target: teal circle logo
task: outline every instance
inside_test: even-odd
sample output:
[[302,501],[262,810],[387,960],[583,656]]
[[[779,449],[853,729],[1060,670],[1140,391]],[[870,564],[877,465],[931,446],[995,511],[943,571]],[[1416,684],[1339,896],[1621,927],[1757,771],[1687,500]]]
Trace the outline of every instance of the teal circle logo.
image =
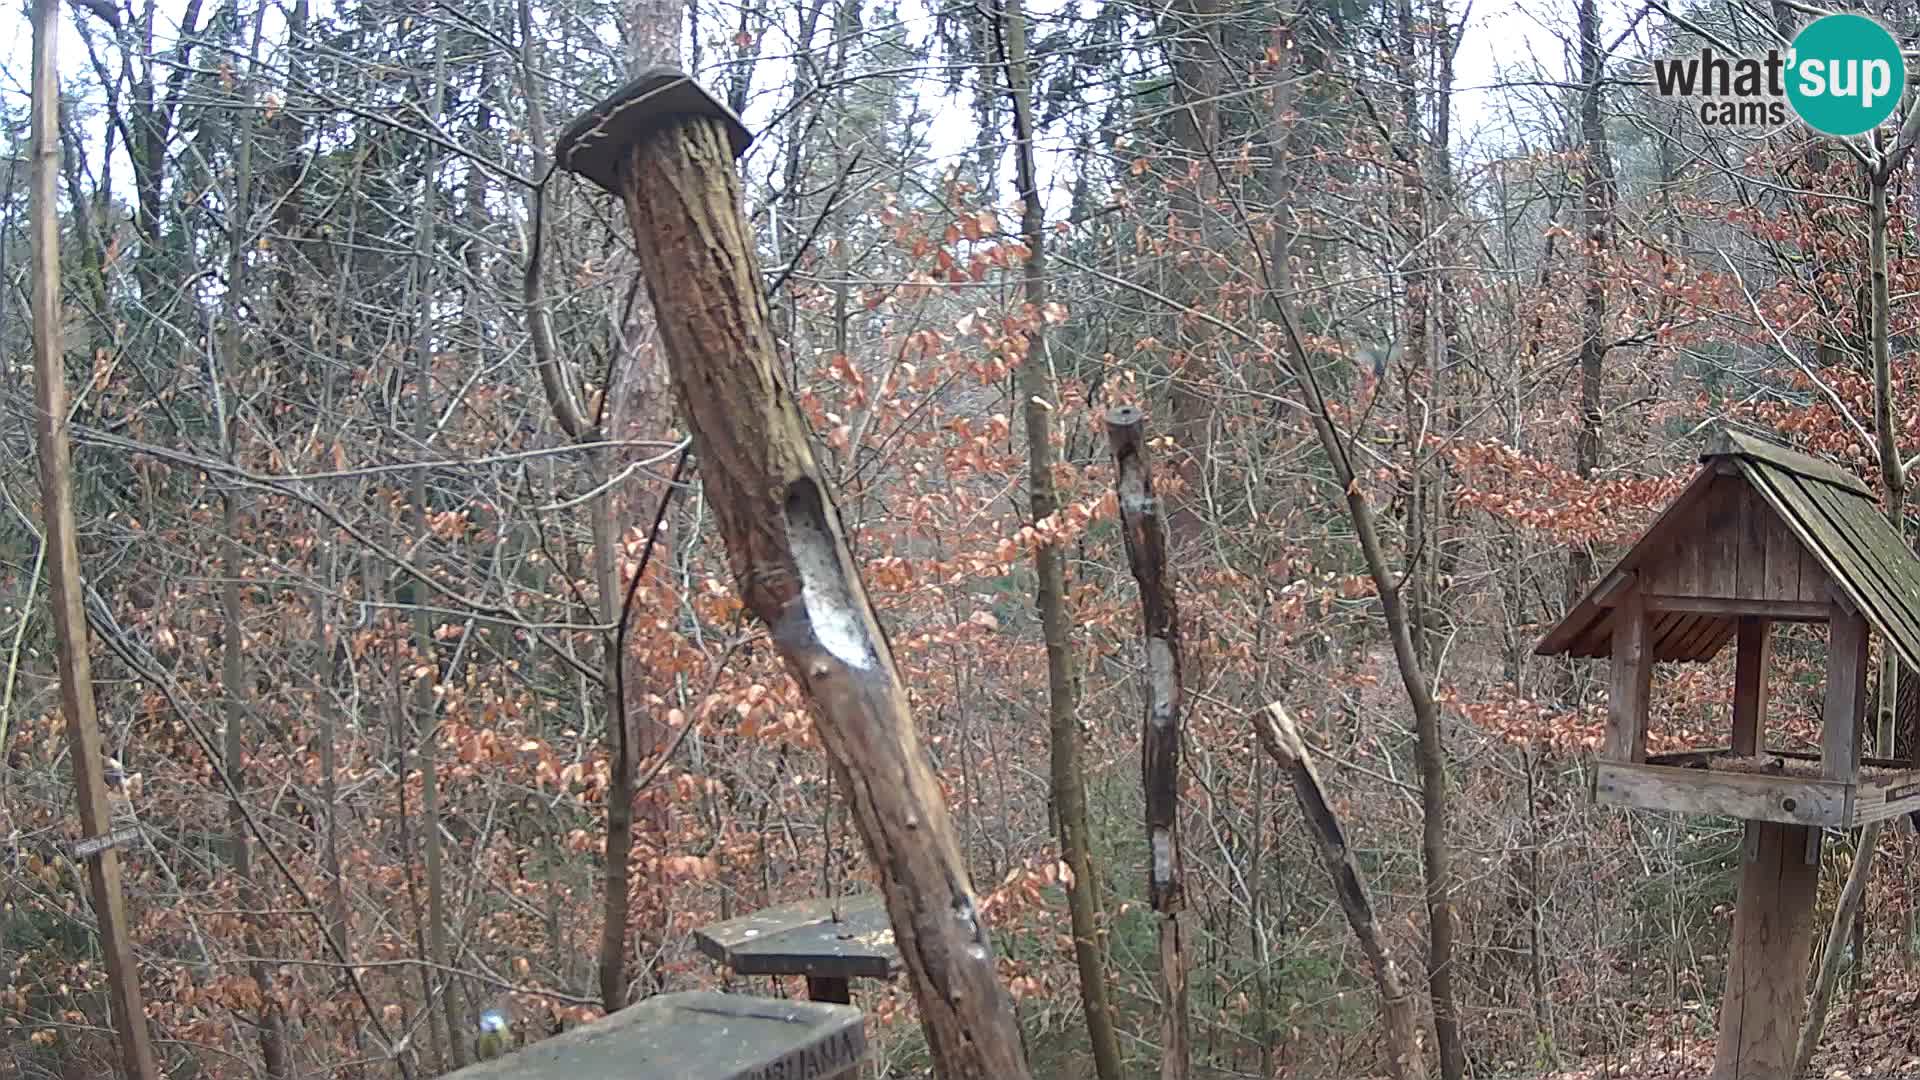
[[1906,88],[1907,72],[1897,40],[1878,22],[1857,14],[1837,14],[1820,17],[1804,27],[1794,39],[1786,90],[1793,109],[1811,128],[1826,134],[1845,137],[1866,133],[1885,121],[1896,108]]

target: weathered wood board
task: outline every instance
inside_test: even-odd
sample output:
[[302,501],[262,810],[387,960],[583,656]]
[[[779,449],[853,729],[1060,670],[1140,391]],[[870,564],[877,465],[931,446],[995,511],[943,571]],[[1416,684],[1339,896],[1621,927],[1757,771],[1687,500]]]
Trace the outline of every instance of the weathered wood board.
[[1920,810],[1920,771],[1906,771],[1854,781],[1722,771],[1700,767],[1707,759],[1727,753],[1721,749],[1660,756],[1660,764],[1597,763],[1593,798],[1600,804],[1640,809],[1716,815],[1786,824],[1850,828]]
[[878,895],[804,901],[770,908],[696,930],[693,937],[701,951],[740,975],[801,975],[830,978],[890,978],[900,969],[900,958],[886,911]]
[[856,1076],[867,1051],[862,1013],[852,1006],[761,998],[701,991],[661,995],[503,1057],[451,1073],[448,1080],[786,1080],[840,1080]]
[[1594,795],[1599,804],[1643,809],[1719,815],[1748,820],[1837,827],[1847,824],[1849,784],[1838,781],[1711,771],[1671,766],[1598,762]]

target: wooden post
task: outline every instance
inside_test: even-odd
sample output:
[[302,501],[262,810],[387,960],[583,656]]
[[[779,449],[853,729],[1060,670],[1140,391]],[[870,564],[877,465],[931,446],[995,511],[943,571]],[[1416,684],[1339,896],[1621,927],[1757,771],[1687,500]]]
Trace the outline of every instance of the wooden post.
[[1865,711],[1868,646],[1868,629],[1864,617],[1850,606],[1836,599],[1830,616],[1826,687],[1823,710],[1822,745],[1822,776],[1828,779],[1853,780],[1858,770],[1861,748],[1860,731]]
[[623,197],[668,360],[672,384],[691,428],[700,472],[744,605],[759,618],[814,708],[817,729],[830,757],[849,779],[848,801],[875,868],[936,1069],[941,1076],[1022,1080],[1029,1076],[1012,1002],[997,978],[995,952],[962,858],[941,789],[926,762],[886,637],[871,607],[825,479],[812,455],[809,426],[783,379],[734,159],[749,140],[734,114],[677,70],[648,70],[569,126],[556,149],[559,163]]
[[[56,47],[59,5],[55,0],[36,0],[33,10],[33,86],[31,110],[31,304],[36,397],[36,435],[43,503],[44,537],[64,725],[68,742],[83,842],[110,834],[111,822],[104,775],[103,749],[93,692],[74,510],[63,348],[57,193],[59,141],[59,89]],[[151,1080],[157,1075],[122,893],[117,851],[108,843],[83,856],[105,965],[109,1002],[123,1069],[131,1080]]]
[[1190,1057],[1186,965],[1180,915],[1184,907],[1182,856],[1178,823],[1183,692],[1181,643],[1176,588],[1166,557],[1167,546],[1159,499],[1155,497],[1144,435],[1145,417],[1136,407],[1121,407],[1109,411],[1106,420],[1115,467],[1119,510],[1130,566],[1140,590],[1147,675],[1147,705],[1141,739],[1142,782],[1148,844],[1148,897],[1158,918],[1162,1001],[1162,1080],[1179,1080],[1189,1074]]
[[850,987],[850,980],[846,978],[819,976],[807,976],[808,1000],[819,1002],[851,1004]]
[[1720,1014],[1715,1066],[1710,1080],[1790,1080],[1805,995],[1805,975],[1810,957],[1818,868],[1803,857],[1808,844],[1809,827],[1750,820],[1746,826],[1758,845],[1753,857],[1743,863],[1733,927],[1727,981]]
[[1765,722],[1767,706],[1767,673],[1771,660],[1771,621],[1756,616],[1740,616],[1737,626],[1736,666],[1731,749],[1734,754],[1750,756],[1760,753],[1765,744]]
[[1647,728],[1653,651],[1649,636],[1649,621],[1643,595],[1636,586],[1625,593],[1615,608],[1611,651],[1608,726],[1604,757],[1608,760],[1643,764],[1646,759]]

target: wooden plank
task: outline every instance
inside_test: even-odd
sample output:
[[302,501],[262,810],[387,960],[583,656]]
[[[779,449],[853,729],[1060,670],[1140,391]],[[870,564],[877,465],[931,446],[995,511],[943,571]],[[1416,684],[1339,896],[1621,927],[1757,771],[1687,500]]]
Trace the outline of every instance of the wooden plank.
[[1836,827],[1846,824],[1849,784],[1841,781],[1655,765],[1602,761],[1596,765],[1595,799],[1598,803],[1639,809],[1717,815],[1741,819]]
[[1701,596],[1649,595],[1643,599],[1647,611],[1659,613],[1676,612],[1733,617],[1756,616],[1773,621],[1792,622],[1824,622],[1829,614],[1830,601],[1824,597],[1818,602],[1793,600],[1749,599],[1731,599]]
[[[1716,479],[1711,468],[1703,468],[1676,499],[1667,507],[1615,567],[1624,570],[1638,569],[1644,563],[1649,564],[1672,547],[1680,534],[1693,500],[1697,499]],[[1550,656],[1565,654],[1570,645],[1591,631],[1593,622],[1604,613],[1594,601],[1603,588],[1611,587],[1608,576],[1604,575],[1594,586],[1535,647],[1535,655]]]
[[1726,634],[1737,624],[1734,619],[1701,615],[1696,617],[1695,625],[1676,645],[1675,652],[1671,659],[1684,661],[1709,659],[1711,655],[1709,648],[1716,640],[1724,641]]
[[1708,447],[1702,454],[1700,460],[1706,462],[1713,458],[1731,455],[1756,459],[1789,472],[1823,481],[1860,495],[1871,497],[1872,493],[1864,480],[1830,462],[1794,450],[1774,442],[1731,430],[1722,430],[1709,440]]
[[1734,595],[1747,600],[1780,600],[1788,598],[1767,592],[1766,556],[1772,512],[1757,496],[1743,476],[1739,482],[1736,496],[1736,528],[1739,542]]
[[1804,976],[1811,954],[1814,907],[1819,874],[1817,863],[1811,865],[1802,857],[1818,832],[1794,825],[1754,822],[1746,826],[1754,841],[1754,857],[1743,864],[1738,889],[1727,976],[1720,1012],[1714,1077],[1724,1080],[1783,1080],[1792,1073],[1805,995]]
[[848,1005],[696,991],[657,995],[608,1016],[536,1042],[516,1052],[451,1073],[447,1080],[584,1080],[591,1077],[619,1077],[625,1080],[821,1080],[856,1077],[868,1051],[862,1012]]
[[1856,785],[1849,825],[1856,826],[1879,820],[1886,820],[1920,809],[1920,771],[1907,770],[1898,775],[1878,777],[1863,781]]
[[[1697,627],[1703,617],[1690,613],[1649,613],[1649,639],[1654,657],[1670,657],[1676,654],[1682,640]],[[1620,621],[1627,617],[1623,611],[1616,610],[1615,641],[1619,632]]]
[[1748,486],[1742,478],[1722,476],[1716,481],[1703,504],[1703,516],[1700,529],[1691,540],[1697,554],[1695,559],[1697,587],[1692,595],[1726,598],[1738,598],[1737,575],[1742,538],[1740,530],[1739,503]]
[[1868,614],[1880,627],[1897,653],[1920,654],[1920,568],[1906,544],[1876,505],[1858,499],[1846,499],[1824,490],[1819,497],[1838,534],[1852,543],[1854,552],[1870,574],[1862,592],[1870,607]]
[[900,959],[884,904],[877,894],[812,900],[766,909],[694,931],[694,939],[701,951],[741,975],[801,975],[834,979],[861,978],[891,978],[899,969]]
[[[1804,599],[1800,585],[1801,570],[1804,545],[1781,519],[1780,512],[1757,487],[1750,483],[1750,489],[1765,511],[1765,550],[1763,571],[1764,587],[1761,595],[1771,598],[1800,601]],[[1825,600],[1822,592],[1816,602]]]
[[[1856,608],[1867,608],[1859,582],[1869,579],[1867,570],[1858,564],[1850,546],[1841,542],[1832,534],[1824,513],[1794,476],[1757,469],[1752,472],[1756,488],[1775,508],[1794,535],[1817,559],[1825,573],[1825,567],[1832,566],[1832,572],[1826,575]],[[1804,581],[1801,591],[1805,598]]]
[[1858,773],[1858,756],[1861,751],[1859,735],[1865,707],[1867,663],[1867,623],[1862,615],[1847,612],[1836,602],[1830,621],[1827,666],[1827,682],[1823,703],[1822,744],[1822,771],[1827,779],[1850,780]]
[[1764,619],[1748,616],[1738,620],[1736,662],[1731,749],[1737,754],[1752,756],[1763,745],[1767,704],[1767,671],[1771,667],[1772,625]]
[[1611,652],[1608,730],[1605,757],[1611,761],[1636,762],[1645,759],[1651,673],[1654,654],[1649,638],[1649,621],[1637,591],[1629,594],[1626,603],[1615,610],[1615,629]]

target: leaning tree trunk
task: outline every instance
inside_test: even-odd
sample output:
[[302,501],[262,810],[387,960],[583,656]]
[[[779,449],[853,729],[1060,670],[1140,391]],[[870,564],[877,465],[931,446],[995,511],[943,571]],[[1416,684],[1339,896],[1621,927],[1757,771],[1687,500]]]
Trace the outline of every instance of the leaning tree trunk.
[[[111,826],[105,783],[102,740],[93,693],[74,510],[69,420],[62,338],[59,211],[57,202],[59,81],[56,49],[59,7],[57,0],[36,0],[33,9],[30,223],[32,263],[29,300],[33,324],[37,443],[51,609],[56,637],[61,701],[83,839],[106,836]],[[107,979],[109,1001],[122,1065],[130,1080],[153,1080],[157,1076],[123,899],[118,852],[110,845],[84,858]]]
[[832,762],[847,780],[847,799],[875,867],[936,1070],[942,1077],[1021,1080],[1029,1076],[1011,1000],[999,982],[988,927],[965,870],[942,791],[925,758],[887,638],[877,621],[811,445],[808,424],[783,380],[752,236],[741,211],[742,188],[731,159],[748,143],[739,121],[686,77],[662,70],[637,80],[572,124],[558,146],[561,163],[623,196],[669,363],[670,380],[691,427],[704,485],[744,606],[768,627],[773,644],[813,706],[817,728]]
[[[1121,1061],[1108,994],[1098,908],[1098,885],[1091,855],[1090,830],[1074,688],[1071,615],[1067,612],[1064,553],[1057,542],[1041,533],[1035,543],[1036,596],[1047,662],[1051,787],[1062,857],[1069,871],[1065,885],[1085,1019],[1099,1080],[1121,1080]],[[1008,85],[1013,102],[1017,188],[1022,201],[1022,230],[1028,254],[1025,272],[1025,349],[1018,376],[1027,436],[1031,514],[1035,525],[1049,520],[1058,510],[1051,417],[1057,395],[1048,378],[1044,312],[1048,296],[1044,242],[1044,212],[1039,197],[1026,43],[1026,20],[1019,0],[1006,0],[1002,18]]]
[[1372,972],[1379,993],[1389,1052],[1389,1067],[1395,1080],[1425,1080],[1429,1072],[1418,1038],[1418,1018],[1405,979],[1388,949],[1363,874],[1355,860],[1308,751],[1289,713],[1277,702],[1252,715],[1256,735],[1269,756],[1276,761],[1292,785],[1307,824],[1317,841],[1337,898]]

